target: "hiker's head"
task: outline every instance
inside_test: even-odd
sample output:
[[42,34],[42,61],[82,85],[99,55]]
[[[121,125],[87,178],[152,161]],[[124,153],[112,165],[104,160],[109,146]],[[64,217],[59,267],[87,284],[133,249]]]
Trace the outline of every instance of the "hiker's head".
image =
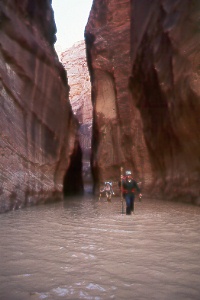
[[125,174],[127,178],[131,178],[132,176],[132,172],[128,170],[125,172]]
[[132,174],[131,171],[127,170],[125,173],[126,177],[127,176]]

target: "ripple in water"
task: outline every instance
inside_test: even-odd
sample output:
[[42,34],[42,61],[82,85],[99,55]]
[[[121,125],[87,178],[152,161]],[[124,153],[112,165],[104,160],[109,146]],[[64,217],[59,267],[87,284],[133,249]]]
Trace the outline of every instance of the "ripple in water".
[[0,215],[1,236],[0,277],[0,299],[11,300],[44,299],[52,300],[63,299],[155,299],[179,299],[200,299],[200,250],[200,208],[183,204],[145,199],[141,202],[135,201],[135,214],[131,216],[122,215],[122,209],[120,199],[115,197],[110,204],[104,198],[100,201],[90,196],[81,198],[71,198],[59,203],[28,208],[23,210]]

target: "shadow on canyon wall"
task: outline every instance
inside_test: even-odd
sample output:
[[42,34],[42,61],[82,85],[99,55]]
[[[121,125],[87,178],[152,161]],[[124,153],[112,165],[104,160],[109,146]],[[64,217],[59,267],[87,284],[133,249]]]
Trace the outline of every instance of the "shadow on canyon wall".
[[70,165],[64,177],[63,187],[63,191],[65,198],[66,196],[75,195],[83,195],[84,193],[84,186],[82,174],[82,152],[81,148],[79,144],[76,146],[70,160]]

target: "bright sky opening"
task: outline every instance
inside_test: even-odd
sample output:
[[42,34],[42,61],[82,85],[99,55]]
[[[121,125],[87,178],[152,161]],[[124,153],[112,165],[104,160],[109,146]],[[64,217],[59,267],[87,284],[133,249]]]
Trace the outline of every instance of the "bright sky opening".
[[84,32],[87,22],[92,4],[93,0],[52,0],[52,5],[54,12],[54,16],[56,24],[57,29],[56,38],[57,36],[57,41],[55,45],[56,52],[62,52],[71,47],[75,42],[79,41],[84,40]]

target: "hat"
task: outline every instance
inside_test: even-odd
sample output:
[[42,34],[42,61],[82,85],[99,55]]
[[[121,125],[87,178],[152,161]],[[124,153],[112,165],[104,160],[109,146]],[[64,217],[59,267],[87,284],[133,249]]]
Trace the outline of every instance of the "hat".
[[126,171],[125,174],[127,175],[131,175],[132,174],[131,171]]
[[108,184],[112,186],[112,182],[105,182],[105,185]]

